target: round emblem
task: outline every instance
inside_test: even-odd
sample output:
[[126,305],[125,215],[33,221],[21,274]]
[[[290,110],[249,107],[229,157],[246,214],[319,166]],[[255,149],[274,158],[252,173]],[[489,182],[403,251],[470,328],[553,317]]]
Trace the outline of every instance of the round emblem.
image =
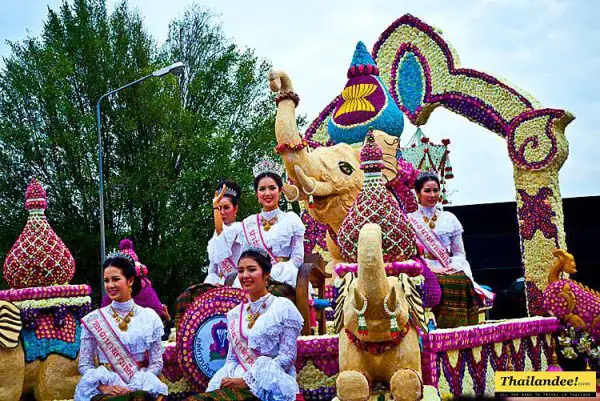
[[177,348],[183,374],[189,384],[197,391],[201,392],[205,390],[211,378],[224,364],[228,350],[227,327],[226,313],[242,302],[246,297],[246,293],[240,289],[229,287],[219,287],[204,293],[193,302],[183,315],[177,335]]

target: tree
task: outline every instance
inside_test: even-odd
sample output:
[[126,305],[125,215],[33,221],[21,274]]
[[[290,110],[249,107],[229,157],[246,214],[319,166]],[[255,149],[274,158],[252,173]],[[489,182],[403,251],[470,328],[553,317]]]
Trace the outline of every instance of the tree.
[[200,266],[207,264],[206,245],[212,233],[211,201],[217,180],[222,177],[236,178],[247,191],[240,207],[242,217],[257,208],[250,195],[252,166],[259,156],[273,150],[274,109],[266,81],[269,64],[227,40],[219,23],[211,13],[198,6],[189,7],[183,16],[170,24],[168,39],[160,49],[145,31],[142,19],[123,2],[109,15],[104,0],[76,0],[71,4],[64,2],[58,11],[50,10],[41,35],[10,44],[11,51],[0,74],[0,206],[0,252],[3,257],[13,244],[26,219],[22,205],[24,190],[31,175],[37,175],[49,194],[48,215],[51,223],[77,260],[76,282],[89,283],[99,292],[99,213],[95,118],[95,103],[101,95],[175,61],[182,61],[186,66],[184,76],[149,80],[125,90],[103,102],[103,141],[107,248],[116,247],[121,237],[133,237],[137,254],[149,266],[150,276],[163,301],[172,301],[187,285],[200,281]]

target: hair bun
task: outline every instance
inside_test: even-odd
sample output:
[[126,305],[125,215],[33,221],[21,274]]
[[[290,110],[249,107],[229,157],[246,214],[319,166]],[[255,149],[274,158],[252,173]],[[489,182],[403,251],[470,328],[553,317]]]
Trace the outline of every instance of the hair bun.
[[121,240],[119,244],[119,249],[122,250],[126,250],[133,249],[133,244],[131,240],[127,238],[125,238]]

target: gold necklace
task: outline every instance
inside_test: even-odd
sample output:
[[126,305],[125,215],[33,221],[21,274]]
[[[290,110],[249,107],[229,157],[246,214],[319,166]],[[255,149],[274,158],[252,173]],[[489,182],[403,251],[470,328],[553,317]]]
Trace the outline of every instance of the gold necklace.
[[437,212],[437,210],[431,218],[430,218],[426,216],[422,211],[423,219],[426,224],[428,224],[429,228],[433,230],[436,226],[436,222],[438,218]]
[[247,317],[248,321],[248,328],[250,329],[253,327],[257,320],[259,318],[266,308],[266,303],[268,298],[270,297],[265,297],[260,307],[259,306],[259,310],[253,313],[251,309],[251,305],[249,303],[246,309],[248,313]]
[[131,319],[134,315],[135,308],[135,304],[131,310],[131,311],[127,313],[125,317],[123,318],[116,312],[112,306],[111,307],[112,312],[112,316],[115,320],[117,323],[120,330],[126,332],[128,328],[128,324],[130,323]]
[[269,231],[272,226],[278,222],[278,217],[276,216],[271,219],[266,219],[262,216],[260,216],[260,222],[263,227],[263,228],[265,231]]

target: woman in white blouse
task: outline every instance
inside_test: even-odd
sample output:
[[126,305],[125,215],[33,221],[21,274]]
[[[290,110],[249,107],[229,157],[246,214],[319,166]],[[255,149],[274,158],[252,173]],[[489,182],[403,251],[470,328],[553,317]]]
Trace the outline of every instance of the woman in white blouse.
[[408,216],[417,235],[418,240],[424,249],[424,258],[430,270],[436,274],[442,290],[442,296],[441,303],[434,310],[439,328],[447,328],[477,323],[479,307],[490,306],[495,296],[491,291],[481,286],[474,281],[470,265],[466,258],[466,254],[462,237],[463,229],[462,225],[455,215],[438,207],[440,196],[440,185],[439,178],[433,173],[425,172],[418,177],[415,183],[415,189],[419,203],[419,209]]
[[249,300],[237,306],[227,314],[229,348],[225,365],[217,371],[209,383],[206,393],[189,397],[187,401],[202,400],[237,400],[294,401],[299,390],[296,380],[295,362],[297,351],[297,340],[303,324],[303,319],[293,303],[287,298],[274,296],[267,291],[267,283],[272,267],[269,255],[260,248],[249,248],[242,253],[238,266],[238,278],[242,288],[249,294]]

